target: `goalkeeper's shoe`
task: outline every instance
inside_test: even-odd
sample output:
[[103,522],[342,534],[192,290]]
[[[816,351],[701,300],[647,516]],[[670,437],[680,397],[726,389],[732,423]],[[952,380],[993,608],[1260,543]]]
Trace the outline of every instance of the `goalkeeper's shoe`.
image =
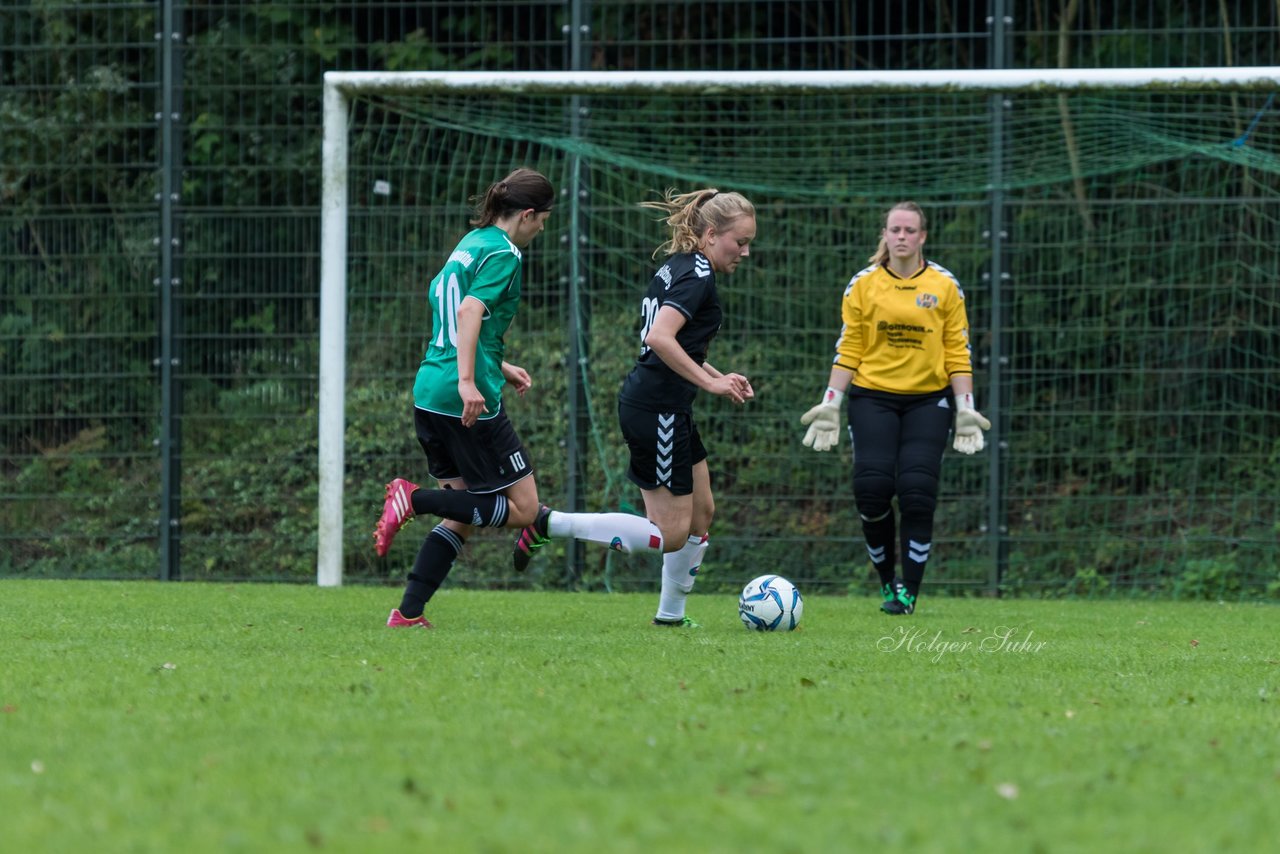
[[404,618],[398,608],[391,611],[387,621],[387,626],[394,628],[417,627],[429,629],[434,628],[433,624],[428,621],[423,615],[413,618]]
[[375,550],[378,556],[385,557],[396,534],[415,515],[410,497],[419,486],[402,478],[396,478],[386,485],[386,495],[383,511],[374,531]]
[[882,612],[889,615],[908,615],[913,614],[917,597],[910,594],[900,582],[895,581],[892,595],[886,595],[881,607]]
[[535,552],[551,541],[548,532],[548,523],[551,510],[547,505],[540,505],[539,509],[532,524],[523,528],[515,540],[513,551],[513,561],[514,569],[518,572],[525,571]]
[[689,617],[686,616],[676,620],[666,620],[655,617],[652,621],[652,625],[657,626],[671,628],[683,628],[694,629],[701,628],[701,625]]

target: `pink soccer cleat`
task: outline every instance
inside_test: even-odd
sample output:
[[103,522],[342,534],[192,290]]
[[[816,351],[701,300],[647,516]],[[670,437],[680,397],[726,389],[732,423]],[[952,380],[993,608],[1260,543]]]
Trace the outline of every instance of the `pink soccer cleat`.
[[409,619],[402,616],[398,608],[391,610],[386,626],[394,628],[419,627],[427,629],[431,629],[435,627],[422,615],[415,618]]
[[383,513],[374,530],[375,551],[379,557],[385,557],[397,532],[415,515],[412,505],[411,496],[417,485],[402,478],[396,478],[387,484]]

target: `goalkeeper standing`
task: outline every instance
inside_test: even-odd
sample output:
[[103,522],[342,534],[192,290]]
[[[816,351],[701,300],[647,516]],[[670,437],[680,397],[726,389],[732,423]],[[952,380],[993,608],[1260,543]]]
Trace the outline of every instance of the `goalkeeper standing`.
[[[808,427],[803,444],[823,452],[838,445],[840,403],[845,402],[853,457],[853,488],[868,553],[880,579],[884,614],[906,615],[914,612],[930,551],[943,451],[954,421],[954,449],[970,455],[984,448],[983,432],[991,423],[975,409],[967,314],[962,290],[952,273],[923,256],[928,227],[924,213],[915,202],[900,202],[888,210],[879,246],[868,267],[853,276],[842,297],[842,325],[824,399],[800,418]],[[895,575],[896,549],[901,549],[902,578]],[[895,519],[892,500],[896,495],[899,519]]]

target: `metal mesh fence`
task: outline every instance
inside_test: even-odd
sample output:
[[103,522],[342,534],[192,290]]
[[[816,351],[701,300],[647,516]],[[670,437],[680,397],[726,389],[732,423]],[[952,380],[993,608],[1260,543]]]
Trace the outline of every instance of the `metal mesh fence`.
[[[1084,4],[1076,19],[1063,21],[1065,4],[1045,2],[650,2],[250,3],[246,2],[74,3],[45,0],[0,8],[0,536],[0,574],[310,580],[314,566],[320,80],[330,69],[811,69],[1273,65],[1280,45],[1277,6],[1269,1]],[[1180,384],[1151,380],[1122,393],[1115,423],[1098,426],[1171,459],[1187,453],[1187,435],[1268,435],[1265,416],[1254,411],[1239,422],[1204,417],[1205,408],[1274,391],[1274,351],[1244,343],[1275,316],[1271,302],[1208,287],[1241,272],[1232,262],[1243,252],[1250,276],[1270,275],[1261,247],[1274,235],[1274,175],[1243,169],[1190,183],[1175,169],[1134,174],[1135,188],[1172,183],[1183,200],[1175,210],[1117,192],[1082,209],[1070,189],[1029,195],[1017,205],[1062,213],[1059,231],[1015,234],[1013,299],[1053,304],[1080,320],[1076,327],[1010,329],[1014,349],[1082,334],[1112,294],[1101,277],[1097,293],[1066,293],[1045,249],[1087,243],[1097,232],[1131,230],[1126,269],[1140,269],[1148,228],[1175,242],[1230,222],[1235,237],[1205,255],[1185,285],[1186,304],[1216,321],[1184,324],[1183,349],[1146,348],[1132,365],[1124,348],[1089,353],[1101,366],[1090,383],[1127,370],[1196,362],[1195,338],[1232,337],[1213,394],[1192,398]],[[1105,587],[1114,549],[1134,555],[1170,538],[1203,539],[1198,571],[1211,576],[1213,551],[1270,533],[1256,506],[1225,487],[1215,492],[1215,511],[1257,523],[1206,529],[1175,498],[1158,510],[1125,491],[1143,469],[1142,452],[1129,453],[1129,470],[1110,470],[1115,447],[1013,449],[1007,518],[1020,520],[1005,545],[1089,524],[1099,512],[1164,520],[1059,558],[1083,571],[1082,591]],[[1009,393],[1026,400],[1048,376],[1064,382],[1071,363],[1030,360],[1011,375]],[[1062,395],[1014,418],[1009,429],[1034,433],[1071,410]],[[847,233],[851,213],[816,201],[789,211]],[[1081,512],[1047,520],[1036,512],[1046,493],[1067,490]],[[411,439],[405,424],[350,439],[357,452]],[[813,321],[764,292],[753,309],[797,325]],[[352,565],[355,579],[400,578],[402,566]],[[1275,466],[1274,453],[1262,439],[1235,464]],[[812,534],[836,543],[857,537],[833,524]],[[1080,254],[1085,273],[1109,268],[1114,259]],[[954,230],[932,238],[939,250],[969,237]],[[176,200],[158,196],[165,173],[176,179]],[[1231,476],[1228,468],[1194,475],[1202,484]],[[388,411],[390,402],[374,397],[360,404]],[[386,253],[419,251],[387,240]],[[159,236],[174,234],[166,262]],[[1275,562],[1275,549],[1248,558]],[[176,135],[165,145],[164,121]]]

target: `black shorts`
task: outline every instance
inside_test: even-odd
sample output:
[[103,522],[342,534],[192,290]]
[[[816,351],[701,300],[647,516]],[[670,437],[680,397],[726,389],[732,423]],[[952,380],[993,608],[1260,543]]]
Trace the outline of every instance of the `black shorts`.
[[460,418],[431,412],[415,407],[415,423],[418,440],[428,459],[428,471],[435,480],[463,479],[469,492],[485,494],[501,491],[533,473],[534,469],[520,440],[505,413],[501,411],[494,417],[478,421],[470,428],[463,427]]
[[943,455],[954,415],[954,403],[949,389],[930,394],[900,395],[862,391],[851,386],[846,403],[847,421],[853,452],[853,476],[855,500],[871,486],[882,490],[890,487],[907,472],[923,475],[932,485],[933,494],[936,498]]
[[627,474],[629,479],[642,489],[654,489],[660,486],[666,487],[674,495],[690,495],[693,490],[692,467],[708,457],[690,412],[657,413],[639,409],[620,400],[618,410],[621,429],[630,452],[630,463]]

